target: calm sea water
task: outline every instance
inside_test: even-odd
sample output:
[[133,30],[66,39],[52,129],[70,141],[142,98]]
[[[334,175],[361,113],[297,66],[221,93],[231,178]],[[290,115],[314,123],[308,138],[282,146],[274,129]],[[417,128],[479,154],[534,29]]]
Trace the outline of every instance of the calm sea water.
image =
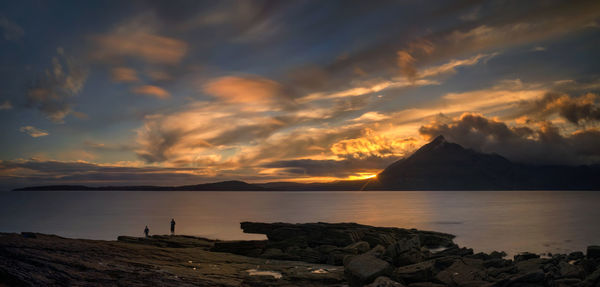
[[55,234],[67,237],[114,240],[119,235],[141,236],[145,225],[149,226],[151,234],[168,234],[170,218],[176,218],[176,233],[223,239],[263,239],[262,235],[243,234],[239,227],[240,221],[283,222],[356,222],[369,225],[423,229],[447,232],[457,235],[456,243],[482,251],[503,250],[511,254],[523,251],[542,253],[584,250],[587,245],[600,244],[600,192],[580,191],[464,191],[334,192],[188,192],[100,191],[96,192],[56,191],[38,192],[0,192],[0,232],[30,231]]

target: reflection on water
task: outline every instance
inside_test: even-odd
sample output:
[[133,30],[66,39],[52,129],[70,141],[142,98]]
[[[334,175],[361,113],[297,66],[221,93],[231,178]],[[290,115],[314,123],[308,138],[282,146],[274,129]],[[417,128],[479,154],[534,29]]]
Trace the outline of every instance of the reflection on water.
[[151,234],[168,234],[170,218],[177,220],[176,233],[223,239],[262,239],[262,235],[243,234],[239,228],[240,221],[289,222],[356,222],[370,225],[415,228],[447,232],[457,235],[456,242],[479,251],[503,250],[510,254],[522,251],[543,252],[565,252],[571,250],[584,250],[587,245],[600,243],[600,226],[596,221],[600,216],[600,192],[580,191],[462,191],[341,192],[172,192],[110,191],[84,192],[65,191],[61,192],[0,192],[0,232],[32,231],[79,238],[114,239],[119,235],[142,236],[144,227],[148,224]]

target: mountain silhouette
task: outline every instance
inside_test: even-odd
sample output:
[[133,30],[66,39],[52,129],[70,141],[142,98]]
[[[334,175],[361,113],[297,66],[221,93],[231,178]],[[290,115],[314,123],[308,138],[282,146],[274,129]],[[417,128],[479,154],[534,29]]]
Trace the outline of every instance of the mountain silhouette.
[[375,182],[368,189],[415,190],[503,190],[526,189],[600,189],[600,167],[596,166],[540,166],[515,163],[497,154],[488,154],[465,148],[455,143],[448,142],[441,134],[433,140],[416,151],[410,156],[395,162],[379,173]]

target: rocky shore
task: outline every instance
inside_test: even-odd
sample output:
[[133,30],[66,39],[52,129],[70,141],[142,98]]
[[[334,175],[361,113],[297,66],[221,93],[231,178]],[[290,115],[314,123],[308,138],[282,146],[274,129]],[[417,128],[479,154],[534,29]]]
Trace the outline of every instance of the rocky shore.
[[189,236],[154,236],[147,238],[120,236],[117,241],[104,241],[62,238],[57,236],[32,233],[0,233],[0,286],[250,286],[401,286],[416,287],[459,286],[600,286],[600,246],[589,246],[585,253],[551,254],[543,257],[530,253],[522,253],[509,259],[504,252],[475,253],[470,249],[456,245],[451,234],[411,229],[374,227],[350,223],[311,223],[303,224],[242,222],[241,227],[245,233],[265,234],[268,240],[238,241],[221,241]]

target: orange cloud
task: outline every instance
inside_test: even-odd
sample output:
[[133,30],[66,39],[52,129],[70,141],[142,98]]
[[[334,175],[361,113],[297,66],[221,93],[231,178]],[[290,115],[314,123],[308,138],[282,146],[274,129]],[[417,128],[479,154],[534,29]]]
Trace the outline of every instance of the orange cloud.
[[282,95],[283,87],[275,81],[260,77],[244,77],[226,76],[211,81],[204,85],[204,90],[206,93],[225,101],[233,103],[246,103],[250,104],[259,103],[268,103],[274,101],[278,96]]
[[160,99],[165,99],[170,97],[170,93],[163,89],[157,86],[149,85],[142,85],[144,86],[139,86],[132,89],[132,92],[138,94],[148,95],[156,97]]
[[139,79],[137,75],[137,72],[133,69],[125,67],[118,67],[112,69],[111,74],[112,80],[116,82],[135,82],[139,81]]
[[185,42],[175,39],[141,32],[135,33],[120,33],[93,37],[93,39],[97,46],[96,50],[93,54],[96,58],[103,59],[108,59],[116,57],[134,57],[141,58],[151,63],[168,64],[175,64],[179,63],[188,50],[188,46]]

